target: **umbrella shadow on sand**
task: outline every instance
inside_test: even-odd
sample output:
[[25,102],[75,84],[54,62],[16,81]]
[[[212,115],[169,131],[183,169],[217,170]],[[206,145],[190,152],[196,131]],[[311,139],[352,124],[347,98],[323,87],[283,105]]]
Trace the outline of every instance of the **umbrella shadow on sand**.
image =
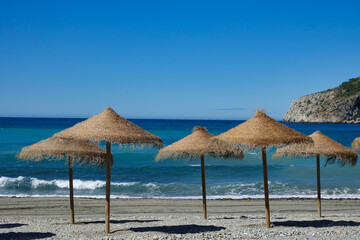
[[[143,223],[154,222],[161,221],[159,220],[110,220],[110,223],[115,224],[133,223]],[[87,221],[85,222],[79,222],[79,224],[105,224],[105,221]]]
[[25,239],[29,240],[38,239],[48,238],[56,236],[56,234],[48,232],[11,232],[7,233],[0,233],[0,239]]
[[333,227],[339,227],[356,226],[360,226],[360,222],[350,221],[342,221],[322,220],[312,220],[310,221],[290,221],[278,222],[274,222],[272,223],[276,226],[291,227],[312,227],[316,228]]
[[198,225],[193,224],[189,225],[183,225],[167,226],[163,226],[143,227],[129,228],[129,230],[136,232],[159,232],[171,234],[179,234],[196,233],[209,232],[213,232],[222,230],[226,229],[225,227],[221,227],[212,225]]
[[13,228],[20,227],[28,224],[13,223],[8,223],[10,224],[0,224],[0,229],[9,228]]

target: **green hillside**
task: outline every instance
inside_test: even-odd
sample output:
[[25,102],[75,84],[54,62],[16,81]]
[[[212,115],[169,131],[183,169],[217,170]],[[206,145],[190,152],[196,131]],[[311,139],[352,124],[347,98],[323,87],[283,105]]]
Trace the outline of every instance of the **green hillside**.
[[360,94],[360,77],[356,77],[358,78],[352,78],[345,82],[344,82],[339,86],[330,90],[335,90],[336,92],[336,97],[337,99],[350,97],[351,96]]

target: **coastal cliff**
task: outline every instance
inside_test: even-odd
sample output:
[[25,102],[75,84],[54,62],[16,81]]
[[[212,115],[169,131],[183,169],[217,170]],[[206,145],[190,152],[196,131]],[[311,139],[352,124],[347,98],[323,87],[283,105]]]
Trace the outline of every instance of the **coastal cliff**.
[[339,86],[335,88],[301,97],[293,101],[290,108],[283,118],[283,121],[288,122],[308,122],[331,123],[360,123],[360,77],[357,77],[343,83]]

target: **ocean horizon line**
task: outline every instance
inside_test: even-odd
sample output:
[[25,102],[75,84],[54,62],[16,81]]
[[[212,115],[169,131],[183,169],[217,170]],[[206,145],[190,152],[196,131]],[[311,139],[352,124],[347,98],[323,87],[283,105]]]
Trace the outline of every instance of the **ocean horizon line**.
[[[176,120],[183,121],[245,121],[248,119],[209,119],[185,118],[127,118],[125,119],[132,120],[173,120],[178,121]],[[68,119],[85,120],[91,117],[93,116],[85,117],[39,117],[33,116],[35,117],[21,116],[0,116],[0,119]]]
[[[155,120],[162,121],[220,121],[239,122],[244,122],[248,120],[249,119],[211,119],[183,118],[134,118],[130,117],[125,119],[130,120],[147,120],[151,121]],[[35,117],[21,116],[0,116],[0,119],[59,119],[80,120],[85,120],[91,117],[93,116],[85,117],[39,117],[33,116]],[[291,123],[312,124],[337,124],[335,125],[342,124],[346,124],[348,125],[350,123],[334,122],[286,122],[281,119],[283,118],[273,118],[276,120],[282,123]]]

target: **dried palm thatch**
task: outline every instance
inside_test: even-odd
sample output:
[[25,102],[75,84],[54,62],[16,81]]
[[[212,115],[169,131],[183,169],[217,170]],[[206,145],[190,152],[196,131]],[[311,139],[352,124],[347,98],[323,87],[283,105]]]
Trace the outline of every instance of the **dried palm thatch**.
[[244,157],[243,153],[241,149],[216,138],[203,127],[196,127],[193,129],[193,133],[182,139],[160,150],[156,158],[156,161],[171,158],[192,158],[199,157],[201,161],[202,186],[203,214],[203,218],[207,220],[206,196],[205,171],[204,156],[220,157],[229,158],[242,158]]
[[252,118],[220,135],[217,138],[233,144],[242,145],[251,148],[276,147],[284,145],[291,143],[310,143],[312,142],[311,138],[301,133],[294,130],[275,120],[265,114],[264,110],[257,111],[256,114]]
[[310,135],[313,140],[314,144],[307,146],[299,146],[296,144],[286,146],[277,150],[273,156],[273,158],[284,157],[284,156],[295,157],[297,156],[304,157],[316,156],[317,174],[317,194],[318,212],[318,216],[321,217],[321,192],[320,169],[320,157],[328,157],[326,164],[331,163],[339,162],[343,165],[347,164],[353,166],[355,165],[357,160],[357,153],[339,143],[321,133],[319,130]]
[[273,156],[273,158],[284,157],[286,156],[293,157],[297,156],[308,157],[319,155],[322,157],[327,157],[327,163],[331,163],[338,162],[344,165],[349,165],[354,166],[357,161],[357,153],[350,149],[337,142],[321,133],[319,130],[308,136],[313,139],[314,144],[307,146],[299,146],[296,144],[286,146],[281,148],[277,150]]
[[174,158],[193,158],[203,156],[219,157],[228,158],[243,158],[243,153],[241,149],[218,139],[217,139],[203,127],[196,127],[193,129],[193,133],[182,139],[160,150],[156,158],[157,161],[165,159]]
[[[73,174],[72,172],[73,162],[77,161],[83,164],[89,164],[98,165],[104,167],[107,162],[106,153],[105,151],[93,143],[87,140],[83,140],[65,139],[56,137],[52,137],[45,140],[43,140],[30,146],[24,147],[20,153],[17,157],[21,159],[39,161],[46,158],[56,160],[64,158],[68,160],[69,174],[70,208],[70,212],[71,224],[75,224],[74,215],[74,207],[73,184]],[[110,159],[109,165],[113,163],[112,156],[108,156]]]
[[304,144],[313,143],[311,138],[288,127],[273,119],[265,114],[264,110],[258,111],[256,113],[252,118],[220,135],[217,138],[233,144],[240,145],[246,148],[261,148],[262,156],[264,183],[265,210],[266,216],[266,227],[270,229],[270,213],[269,200],[268,183],[267,170],[266,147],[277,147],[291,143]]
[[356,151],[360,151],[360,137],[359,137],[355,139],[352,144],[352,148]]
[[164,145],[160,137],[154,135],[120,116],[111,108],[107,107],[103,112],[58,133],[54,136],[71,139],[83,139],[97,141],[97,142],[106,141],[106,152],[107,156],[106,165],[106,197],[105,220],[105,232],[110,234],[110,202],[111,160],[111,143],[138,145],[142,146],[147,145],[160,148]]
[[65,139],[56,137],[52,137],[45,140],[43,140],[30,146],[24,147],[20,153],[16,156],[21,159],[28,160],[39,161],[43,159],[49,159],[56,160],[65,158],[70,157],[73,161],[77,161],[83,164],[90,164],[104,166],[106,159],[106,154],[104,150],[93,143],[87,140],[81,140]]
[[111,108],[107,107],[103,112],[75,125],[56,134],[54,136],[63,138],[74,139],[83,139],[97,141],[105,141],[114,143],[125,144],[129,144],[150,145],[156,147],[160,147],[164,145],[160,137],[154,135],[120,116]]

